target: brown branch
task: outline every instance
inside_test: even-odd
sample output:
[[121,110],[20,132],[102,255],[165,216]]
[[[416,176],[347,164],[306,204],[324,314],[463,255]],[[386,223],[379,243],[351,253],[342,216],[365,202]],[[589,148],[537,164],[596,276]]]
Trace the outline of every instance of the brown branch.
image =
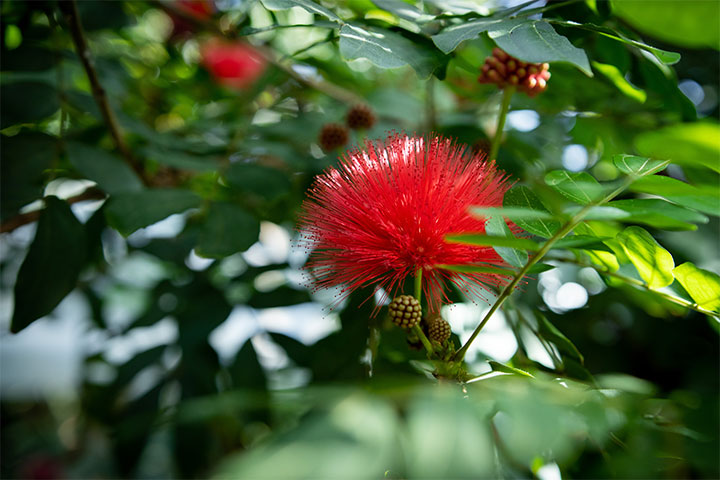
[[[37,221],[42,210],[41,208],[27,213],[17,215],[0,224],[0,233],[5,233],[10,232],[24,225]],[[83,192],[75,196],[64,199],[68,204],[72,204],[88,200],[100,200],[106,198],[106,193],[95,187],[91,187]]]
[[91,55],[80,20],[77,8],[76,0],[65,0],[58,2],[58,7],[64,15],[70,31],[76,50],[90,83],[93,96],[98,106],[116,147],[140,178],[147,184],[147,180],[142,165],[132,154],[123,136],[122,131],[110,106],[105,91],[100,82],[92,61]]

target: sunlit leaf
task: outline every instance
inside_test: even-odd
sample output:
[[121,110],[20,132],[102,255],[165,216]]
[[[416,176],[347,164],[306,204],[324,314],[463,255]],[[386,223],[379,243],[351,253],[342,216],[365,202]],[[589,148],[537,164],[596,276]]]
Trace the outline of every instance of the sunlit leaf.
[[703,166],[720,173],[720,124],[708,122],[701,123],[683,124],[672,125],[661,129],[640,134],[635,139],[635,145],[638,151],[645,155],[670,159],[675,163],[687,166]]
[[[617,220],[628,219],[631,215],[627,212],[623,210],[609,206],[593,206],[585,213],[584,220]],[[564,209],[564,213],[571,215],[577,214],[583,207],[575,206]]]
[[715,187],[697,187],[670,177],[653,175],[641,178],[634,182],[629,188],[632,191],[661,196],[672,202],[684,207],[691,208],[707,214],[716,216],[720,215],[720,191]]
[[294,7],[298,7],[314,14],[318,14],[336,22],[341,23],[342,19],[333,12],[317,3],[310,0],[261,0],[264,7],[272,11],[284,11]]
[[493,361],[488,362],[493,371],[501,372],[526,377],[535,378],[530,373],[520,369],[506,365]]
[[675,277],[692,298],[700,307],[713,311],[720,311],[720,276],[713,272],[699,268],[689,261],[674,268],[673,273]]
[[548,173],[545,177],[545,182],[554,189],[569,199],[573,201],[584,205],[602,199],[604,192],[604,188],[590,174],[583,172],[571,172],[564,170],[556,170]]
[[630,221],[639,223],[643,223],[657,228],[687,230],[694,230],[698,228],[693,223],[699,223],[704,224],[708,222],[708,217],[703,214],[666,201],[661,199],[629,199],[612,201],[606,205],[628,212],[631,216]]
[[632,226],[627,228],[616,237],[630,261],[636,268],[641,278],[648,284],[649,288],[657,289],[670,285],[674,279],[673,273],[674,263],[672,255],[661,246],[657,242],[648,232],[639,227]]
[[494,266],[472,265],[451,265],[439,264],[435,267],[447,270],[462,273],[485,273],[512,276],[516,273],[512,270]]
[[613,156],[613,163],[622,173],[640,176],[650,175],[658,172],[664,169],[670,162],[669,160],[657,160],[624,154],[623,154]]

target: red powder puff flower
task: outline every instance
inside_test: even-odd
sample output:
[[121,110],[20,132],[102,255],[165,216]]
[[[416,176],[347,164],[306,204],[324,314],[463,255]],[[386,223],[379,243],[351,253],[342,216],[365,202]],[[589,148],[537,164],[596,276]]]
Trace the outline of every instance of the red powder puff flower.
[[243,89],[254,83],[262,74],[266,67],[266,60],[255,48],[248,44],[239,42],[226,42],[214,39],[204,44],[201,48],[201,55],[203,64],[219,83],[232,88]]
[[316,288],[342,286],[342,298],[357,288],[369,286],[385,289],[392,297],[422,268],[422,289],[431,311],[437,311],[443,299],[447,299],[445,288],[450,282],[465,291],[482,293],[482,284],[498,286],[507,282],[504,277],[483,273],[461,273],[444,269],[440,265],[465,265],[484,264],[507,266],[492,248],[446,242],[445,237],[450,234],[485,233],[485,221],[472,216],[469,211],[470,206],[502,206],[503,196],[510,186],[504,173],[497,170],[493,162],[484,161],[484,154],[473,155],[449,139],[435,136],[413,137],[395,135],[386,141],[366,142],[365,148],[345,154],[337,168],[330,168],[316,179],[302,207],[299,228],[307,234],[307,245],[313,249],[306,268],[312,270]]
[[[213,1],[209,0],[177,0],[171,5],[187,17],[193,18],[201,22],[209,20],[215,14],[215,6]],[[176,37],[185,36],[190,34],[197,29],[197,25],[183,16],[171,14],[171,18],[173,23],[173,28],[172,37]]]

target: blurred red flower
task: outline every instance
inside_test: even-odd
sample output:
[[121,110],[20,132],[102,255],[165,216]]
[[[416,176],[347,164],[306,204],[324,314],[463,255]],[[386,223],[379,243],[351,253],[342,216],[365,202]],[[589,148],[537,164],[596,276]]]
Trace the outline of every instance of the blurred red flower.
[[386,141],[366,142],[365,148],[347,153],[336,168],[330,168],[316,179],[303,205],[298,228],[308,236],[306,241],[312,252],[306,267],[311,271],[316,288],[343,286],[341,298],[358,288],[374,285],[393,297],[420,268],[423,272],[422,289],[431,311],[437,311],[443,299],[447,299],[445,288],[450,282],[463,290],[482,294],[482,284],[499,286],[507,282],[505,277],[483,273],[461,273],[441,268],[441,264],[456,265],[488,264],[505,267],[503,261],[492,248],[446,242],[445,237],[450,234],[485,232],[485,221],[472,216],[469,211],[470,206],[501,206],[504,194],[511,187],[505,174],[497,170],[495,164],[484,160],[484,154],[472,155],[469,150],[446,138],[436,136],[420,137],[396,135]]
[[201,51],[202,61],[206,68],[220,84],[233,88],[240,89],[246,88],[255,82],[263,73],[267,64],[265,58],[252,46],[246,43],[238,42],[230,42],[214,39],[202,44]]
[[[176,9],[189,17],[195,18],[199,21],[205,21],[210,19],[215,12],[215,6],[213,0],[177,0],[171,5]],[[178,37],[190,34],[196,29],[196,25],[189,20],[176,14],[171,14],[173,25],[172,37]]]

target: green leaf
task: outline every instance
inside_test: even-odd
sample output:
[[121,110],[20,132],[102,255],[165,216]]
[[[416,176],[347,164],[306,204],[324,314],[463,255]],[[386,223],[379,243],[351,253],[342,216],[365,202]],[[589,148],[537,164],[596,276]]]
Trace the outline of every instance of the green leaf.
[[202,155],[195,155],[156,146],[149,146],[142,149],[143,155],[152,160],[158,163],[183,170],[187,170],[199,172],[212,171],[219,170],[218,158],[214,156]]
[[412,22],[421,23],[425,23],[436,18],[432,15],[427,14],[416,7],[402,0],[371,0],[378,7],[394,14],[398,17]]
[[273,199],[285,193],[289,190],[291,185],[287,176],[276,169],[254,164],[236,163],[231,165],[226,174],[226,179],[231,186],[247,192],[250,192],[268,199]]
[[675,277],[696,303],[702,308],[713,311],[720,312],[720,276],[712,272],[696,267],[692,262],[686,262],[674,268],[673,273]]
[[148,226],[166,218],[170,215],[183,212],[191,208],[199,207],[201,203],[201,198],[189,191],[178,189],[149,189],[136,192],[125,192],[112,196],[108,201],[106,212],[108,224],[118,230],[122,235],[127,236],[139,229]]
[[318,14],[338,23],[342,23],[342,19],[330,10],[310,0],[260,0],[265,8],[272,11],[284,11],[294,7],[299,7],[313,14]]
[[493,371],[512,374],[521,376],[525,377],[534,378],[530,373],[520,369],[502,364],[494,361],[489,361],[488,363]]
[[635,148],[644,155],[671,159],[673,163],[686,166],[703,166],[720,173],[720,125],[708,122],[701,123],[679,124],[638,135],[635,139]]
[[515,275],[515,271],[491,265],[486,266],[482,265],[453,265],[439,264],[435,267],[447,270],[462,273],[485,273],[501,275],[511,276]]
[[0,217],[4,220],[8,217],[17,213],[19,209],[37,199],[41,198],[43,194],[44,182],[43,174],[45,170],[51,167],[53,161],[57,156],[57,141],[52,136],[33,132],[23,132],[13,137],[2,137],[2,159],[0,163]]
[[567,38],[558,34],[549,23],[543,20],[522,23],[515,25],[502,25],[502,28],[495,28],[488,31],[488,35],[494,40],[499,47],[510,55],[524,61],[536,63],[553,62],[560,62],[569,63],[575,66],[592,78],[593,74],[585,51],[572,45]]
[[670,2],[663,0],[645,0],[641,2],[622,0],[612,0],[612,13],[644,33],[665,42],[686,47],[697,48],[709,47],[715,49],[720,49],[720,30],[716,22],[703,26],[701,22],[705,20],[712,22],[720,17],[720,3],[714,1],[696,0],[686,0],[675,2]]
[[474,20],[451,26],[434,35],[431,37],[436,46],[442,51],[447,54],[454,50],[464,41],[474,39],[481,33],[494,29],[499,29],[503,31],[508,28],[529,22],[524,19],[514,19],[510,20],[506,19],[488,18]]
[[421,78],[427,78],[442,65],[443,59],[440,53],[408,39],[399,34],[386,29],[374,28],[365,28],[350,24],[346,24],[341,28],[339,45],[341,54],[345,59],[350,60],[361,58],[365,58],[381,68],[395,68],[407,65],[411,66]]
[[578,23],[573,21],[549,20],[550,23],[566,27],[582,29],[595,32],[612,39],[647,51],[654,55],[659,61],[667,65],[671,65],[676,63],[681,59],[681,55],[676,52],[666,51],[626,37],[614,30],[610,28],[587,23]]
[[493,235],[471,234],[464,234],[460,235],[451,235],[446,237],[447,242],[484,246],[493,246],[513,248],[535,251],[540,248],[538,243],[532,240],[520,238]]
[[581,172],[575,173],[563,170],[556,170],[548,173],[545,177],[545,182],[554,189],[572,201],[585,205],[594,201],[602,199],[604,195],[604,188],[592,176],[585,172]]
[[599,72],[606,78],[622,93],[626,96],[641,103],[645,102],[647,98],[647,93],[643,90],[633,85],[625,78],[623,74],[616,66],[609,64],[605,64],[593,61],[592,66],[595,70]]
[[616,239],[631,262],[636,268],[641,278],[647,283],[649,288],[654,289],[665,287],[671,284],[674,279],[673,274],[674,262],[671,254],[656,242],[654,238],[646,231],[640,227],[630,226],[617,235]]
[[585,235],[570,235],[556,241],[553,246],[554,249],[569,248],[578,248],[594,250],[596,249],[603,250],[607,249],[603,242],[609,239],[609,237],[600,237]]
[[538,330],[540,335],[545,339],[553,343],[558,349],[561,355],[576,359],[582,364],[584,363],[584,359],[582,355],[575,345],[542,314],[540,312],[536,312],[536,316],[538,320]]
[[45,198],[46,207],[40,214],[34,239],[20,268],[14,290],[14,310],[11,323],[11,332],[18,332],[37,319],[48,314],[74,289],[85,260],[85,232],[83,226],[74,215],[66,202],[53,196]]
[[669,160],[654,160],[647,158],[625,154],[613,155],[613,163],[620,171],[626,174],[640,176],[644,176],[653,174],[665,169],[670,162]]
[[219,258],[231,255],[237,252],[246,250],[258,239],[259,231],[259,221],[239,206],[229,203],[212,203],[202,228],[196,251],[198,255],[206,257]]
[[142,182],[131,168],[121,158],[101,149],[72,141],[65,144],[69,160],[76,169],[87,178],[96,182],[100,189],[111,195],[122,192],[142,190],[143,186]]
[[36,122],[44,119],[57,112],[60,106],[58,93],[55,88],[44,83],[36,82],[19,82],[0,85],[0,97],[2,101],[0,105],[0,130],[16,124]]
[[[608,206],[592,206],[586,213],[583,220],[600,220],[604,221],[613,220],[620,220],[629,218],[631,215],[626,211]],[[565,209],[564,213],[571,215],[577,214],[583,207],[577,206],[572,206]]]
[[510,189],[506,194],[503,201],[504,207],[512,207],[526,209],[531,209],[539,215],[548,215],[531,218],[526,216],[508,215],[511,220],[526,231],[545,238],[551,238],[561,225],[559,221],[550,213],[537,195],[527,186],[519,185]]
[[656,175],[641,178],[634,182],[629,188],[632,191],[661,196],[674,203],[676,203],[684,207],[695,209],[709,215],[720,216],[720,193],[716,187],[697,187],[670,177]]
[[612,207],[621,209],[627,212],[632,216],[631,221],[639,223],[643,223],[658,228],[669,229],[694,230],[698,228],[692,223],[708,223],[708,217],[700,213],[666,201],[661,199],[629,199],[627,200],[619,200],[608,203],[607,205]]

